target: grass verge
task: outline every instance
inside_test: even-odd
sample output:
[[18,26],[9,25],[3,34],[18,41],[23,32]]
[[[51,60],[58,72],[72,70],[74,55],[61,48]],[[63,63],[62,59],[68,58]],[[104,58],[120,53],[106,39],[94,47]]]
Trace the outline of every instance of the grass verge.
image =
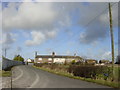
[[12,68],[15,68],[12,66],[10,67],[9,67],[4,70],[0,70],[0,77],[11,77],[12,73],[11,72]]
[[32,66],[35,68],[39,69],[52,73],[63,76],[71,78],[76,79],[82,80],[95,83],[108,86],[115,88],[120,88],[119,84],[120,86],[120,81],[119,83],[117,82],[113,82],[105,80],[95,79],[95,80],[90,78],[86,78],[74,76],[74,75],[67,72],[62,71],[58,70],[60,71],[57,70],[54,70],[53,68],[53,70],[49,68],[47,68]]
[[0,77],[10,77],[11,75],[11,71],[7,71],[1,70],[0,73]]

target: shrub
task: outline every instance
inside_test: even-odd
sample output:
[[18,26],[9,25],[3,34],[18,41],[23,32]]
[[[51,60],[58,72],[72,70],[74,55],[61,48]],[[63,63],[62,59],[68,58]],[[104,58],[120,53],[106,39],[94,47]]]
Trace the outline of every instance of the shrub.
[[42,67],[44,65],[41,63],[34,63],[34,65],[38,67]]
[[101,76],[105,78],[103,79],[107,79],[110,75],[111,73],[111,69],[108,67],[104,66],[100,66],[86,65],[79,65],[81,66],[75,65],[71,65],[68,70],[69,73],[73,73],[75,75],[73,76],[78,76],[87,78],[91,78],[95,79],[98,78],[99,75],[103,75]]
[[70,65],[67,71],[70,73],[73,73],[75,66],[76,65]]
[[24,58],[22,56],[18,55],[14,57],[13,60],[17,61],[21,61],[24,62]]
[[75,64],[75,60],[72,60],[71,64]]

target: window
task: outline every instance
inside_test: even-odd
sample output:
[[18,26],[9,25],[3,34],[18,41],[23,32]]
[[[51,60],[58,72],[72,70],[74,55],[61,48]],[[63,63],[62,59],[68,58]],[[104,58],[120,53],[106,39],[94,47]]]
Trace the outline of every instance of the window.
[[37,59],[40,61],[42,61],[42,58]]
[[48,58],[48,61],[52,61],[52,58]]

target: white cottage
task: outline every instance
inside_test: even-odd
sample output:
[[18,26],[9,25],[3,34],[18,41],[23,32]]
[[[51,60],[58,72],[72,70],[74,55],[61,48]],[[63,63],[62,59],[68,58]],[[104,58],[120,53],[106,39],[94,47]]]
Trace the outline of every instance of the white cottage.
[[72,56],[59,55],[55,55],[54,51],[52,54],[53,55],[37,55],[37,53],[36,51],[35,58],[35,63],[53,63],[51,62],[56,63],[58,63],[62,64],[66,62],[69,63],[74,60],[77,62],[78,61],[82,60],[84,59],[79,56],[74,56],[76,55]]
[[28,64],[29,63],[33,63],[34,61],[35,60],[28,58],[30,59],[27,59]]

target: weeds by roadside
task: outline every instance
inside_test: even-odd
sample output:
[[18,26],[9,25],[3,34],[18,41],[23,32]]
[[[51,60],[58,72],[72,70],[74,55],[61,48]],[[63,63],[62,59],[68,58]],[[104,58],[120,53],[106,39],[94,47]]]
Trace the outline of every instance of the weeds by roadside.
[[10,77],[11,75],[11,71],[7,71],[1,70],[0,73],[0,77]]
[[119,88],[120,83],[118,82],[112,82],[107,80],[99,79],[83,78],[85,77],[74,76],[72,73],[66,72],[68,71],[62,70],[52,69],[48,67],[44,67],[32,66],[34,67],[42,70],[47,71],[51,73],[53,73],[59,75],[65,76],[70,78],[82,80],[86,81],[100,84],[112,87],[117,88]]

